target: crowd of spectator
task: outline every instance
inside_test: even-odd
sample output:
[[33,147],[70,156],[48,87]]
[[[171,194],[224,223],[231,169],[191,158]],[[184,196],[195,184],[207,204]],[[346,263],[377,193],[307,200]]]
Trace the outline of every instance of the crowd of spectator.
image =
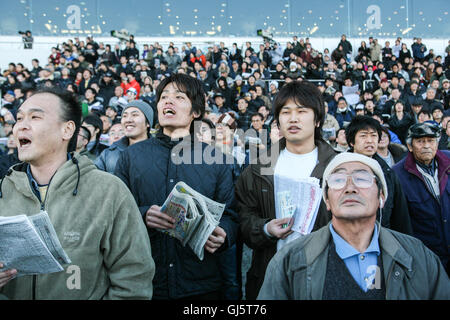
[[[33,58],[31,71],[21,63],[11,63],[2,73],[4,80],[0,87],[2,93],[0,137],[4,137],[3,155],[0,161],[0,170],[3,177],[11,165],[19,161],[11,134],[18,108],[36,89],[55,87],[70,91],[76,95],[82,108],[83,119],[76,150],[92,159],[99,169],[113,173],[119,154],[129,146],[155,135],[162,126],[158,123],[157,101],[159,84],[176,74],[185,74],[200,80],[205,96],[205,114],[196,138],[208,144],[213,144],[224,153],[234,157],[233,182],[237,181],[241,173],[253,160],[252,156],[259,156],[282,138],[274,113],[274,101],[281,88],[294,81],[313,83],[321,92],[325,117],[319,136],[337,152],[357,152],[355,136],[346,137],[347,128],[358,115],[371,117],[377,124],[369,123],[373,127],[381,126],[377,149],[369,156],[381,161],[386,176],[394,175],[390,168],[406,157],[408,131],[414,124],[427,122],[439,128],[439,150],[450,150],[450,40],[443,57],[436,54],[417,37],[410,49],[399,37],[393,46],[386,40],[383,47],[377,39],[371,37],[357,49],[342,35],[340,42],[335,47],[320,52],[314,48],[309,38],[303,39],[296,36],[284,46],[279,43],[267,41],[254,48],[250,41],[241,48],[234,42],[229,49],[223,42],[209,46],[205,51],[187,42],[179,47],[171,43],[165,48],[158,43],[138,45],[133,37],[125,43],[112,44],[98,43],[90,36],[84,41],[77,38],[54,46],[45,64]],[[388,180],[396,189],[387,202],[406,205],[406,200],[389,200],[395,196],[404,197],[394,176]],[[230,247],[230,252],[235,256],[242,248]],[[396,229],[409,234],[411,227],[405,232],[401,226]],[[232,293],[231,298],[240,298],[240,294]],[[231,276],[226,280],[235,283],[235,279]],[[393,204],[391,212],[399,212]],[[408,217],[407,209],[401,211]],[[390,210],[385,219],[392,215]]]
[[[82,104],[84,116],[93,113],[105,116],[101,142],[108,145],[108,128],[120,121],[122,109],[132,100],[143,100],[154,108],[155,92],[160,81],[174,73],[185,73],[202,81],[204,90],[207,94],[207,117],[215,122],[222,113],[231,112],[237,120],[237,128],[245,131],[251,127],[251,114],[262,113],[265,127],[269,128],[272,103],[279,89],[288,81],[312,81],[320,88],[329,113],[324,129],[324,137],[335,146],[338,129],[345,127],[356,114],[379,115],[394,137],[394,142],[405,144],[405,135],[409,126],[417,121],[432,120],[441,125],[445,138],[446,122],[445,115],[449,114],[450,44],[446,49],[446,57],[435,55],[432,48],[428,49],[420,38],[415,39],[410,49],[399,37],[393,46],[387,41],[381,46],[378,40],[370,37],[368,45],[364,40],[358,49],[352,47],[344,34],[335,49],[315,50],[309,38],[299,40],[296,36],[284,46],[267,41],[255,49],[249,41],[241,48],[235,43],[228,49],[223,42],[209,46],[205,52],[188,42],[179,47],[171,43],[164,49],[159,43],[138,45],[132,36],[125,44],[110,44],[98,43],[88,36],[85,41],[75,38],[53,47],[47,61],[43,65],[35,58],[32,62],[33,69],[29,70],[21,63],[10,63],[7,70],[3,70],[4,81],[0,88],[3,94],[2,106],[13,115],[23,100],[37,87],[55,86],[77,93]],[[442,139],[442,148],[448,148],[448,141]]]

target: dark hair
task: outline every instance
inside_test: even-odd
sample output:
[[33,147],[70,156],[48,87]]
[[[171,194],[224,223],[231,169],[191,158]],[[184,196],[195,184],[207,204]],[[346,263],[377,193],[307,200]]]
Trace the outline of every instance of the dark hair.
[[50,94],[55,96],[59,99],[60,103],[60,116],[61,120],[65,122],[69,121],[73,121],[75,125],[75,130],[69,142],[67,151],[71,152],[76,150],[78,132],[81,125],[82,109],[80,104],[76,96],[69,91],[61,89],[57,87],[44,87],[32,93],[32,96],[38,94]]
[[346,129],[344,128],[339,128],[336,132],[336,137],[338,137],[340,131],[344,131],[344,133]]
[[[389,143],[391,142],[391,138],[388,127],[384,126],[381,126],[381,128],[382,132],[386,133],[388,137],[389,141]],[[380,134],[380,138],[381,140],[381,136]]]
[[261,113],[257,112],[255,114],[254,112],[251,116],[251,120],[252,119],[256,116],[260,117],[261,121],[265,120],[264,119],[264,117]]
[[100,136],[102,134],[103,128],[103,123],[100,118],[97,114],[91,113],[92,114],[88,114],[83,120],[83,122],[84,122],[95,127],[95,129],[99,129],[99,131],[96,136],[96,143],[94,149],[93,147],[93,151],[97,146],[99,142]]
[[82,131],[83,135],[87,136],[85,137],[88,141],[88,143],[91,139],[91,134],[89,130],[89,129],[84,126],[80,126],[80,131]]
[[377,120],[369,116],[356,116],[349,124],[346,129],[346,139],[352,151],[353,150],[353,146],[355,142],[355,138],[358,132],[362,130],[373,129],[377,131],[378,137],[378,141],[380,141],[381,137],[382,130],[381,125]]
[[265,111],[269,111],[270,113],[271,109],[269,107],[264,104],[264,105],[259,106],[257,110],[258,110],[262,107],[263,107],[267,110]]
[[184,74],[179,74],[177,73],[163,79],[156,89],[156,104],[158,104],[161,97],[163,91],[167,85],[173,82],[180,91],[185,93],[191,102],[192,106],[191,114],[195,112],[199,114],[199,119],[203,118],[205,111],[205,96],[202,83],[201,81],[188,75]]
[[429,116],[431,119],[432,117],[432,113],[427,109],[422,108],[419,112],[417,116],[420,116],[420,114],[425,114]]
[[325,110],[324,103],[321,92],[313,83],[306,81],[294,81],[284,85],[277,95],[273,103],[274,117],[279,124],[279,116],[282,108],[291,100],[299,106],[309,108],[314,111],[314,119],[316,123],[319,123],[319,126],[315,128],[314,137],[315,141],[321,139],[321,129],[325,120]]
[[211,128],[209,129],[214,129],[215,127],[214,123],[209,119],[207,118],[202,118],[201,121],[202,122],[206,124]]

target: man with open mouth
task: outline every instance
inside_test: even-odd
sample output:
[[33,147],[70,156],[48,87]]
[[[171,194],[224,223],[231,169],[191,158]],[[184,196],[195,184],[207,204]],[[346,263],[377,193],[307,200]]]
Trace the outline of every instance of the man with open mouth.
[[[136,200],[149,233],[156,266],[156,272],[153,283],[154,287],[153,299],[165,300],[174,299],[222,299],[221,290],[223,284],[219,264],[220,253],[235,243],[237,231],[237,215],[234,208],[234,189],[232,168],[227,163],[224,155],[212,147],[218,153],[212,159],[220,158],[221,162],[207,163],[202,157],[201,161],[195,161],[197,154],[205,155],[204,150],[211,147],[206,144],[195,140],[194,121],[202,118],[205,112],[205,97],[201,81],[184,74],[175,74],[162,80],[156,90],[157,117],[160,128],[155,137],[136,143],[122,152],[116,166],[115,175],[121,178],[130,189]],[[201,261],[188,245],[183,246],[180,240],[160,231],[175,228],[174,219],[167,214],[161,211],[161,207],[176,184],[182,181],[199,193],[226,206],[218,225],[213,231],[204,245],[204,257]],[[186,155],[189,160],[183,160]]]
[[48,87],[33,94],[19,107],[13,131],[18,147],[18,156],[22,162],[10,168],[6,176],[0,183],[0,216],[33,215],[46,211],[62,246],[71,262],[63,265],[64,271],[47,274],[24,275],[16,278],[21,272],[21,265],[11,268],[8,261],[0,261],[0,298],[17,299],[69,300],[106,299],[152,299],[152,280],[155,270],[147,233],[132,195],[123,183],[116,177],[97,169],[88,157],[74,152],[81,123],[82,111],[77,99],[68,91],[62,92]]

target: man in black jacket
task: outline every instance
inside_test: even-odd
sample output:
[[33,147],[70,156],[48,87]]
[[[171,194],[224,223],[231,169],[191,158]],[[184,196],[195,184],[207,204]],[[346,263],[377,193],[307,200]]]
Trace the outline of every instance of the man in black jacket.
[[376,120],[367,116],[358,116],[354,118],[346,129],[346,135],[347,141],[350,147],[349,151],[365,155],[374,159],[379,163],[383,171],[388,187],[388,197],[385,202],[381,224],[382,226],[408,235],[412,235],[412,227],[407,202],[400,183],[395,173],[383,159],[377,154],[378,144],[381,140],[382,130],[380,123]]
[[[212,147],[207,150],[208,145],[194,140],[194,120],[202,118],[205,111],[205,99],[201,81],[184,74],[174,74],[161,82],[157,89],[156,98],[158,118],[161,129],[155,137],[132,145],[122,152],[116,166],[115,173],[127,184],[135,198],[148,229],[152,248],[152,253],[156,266],[156,274],[153,281],[154,289],[153,299],[221,299],[220,291],[223,284],[220,272],[219,253],[234,244],[237,231],[237,214],[233,211],[234,203],[234,190],[232,168],[220,153]],[[209,237],[204,246],[204,259],[200,260],[189,246],[183,246],[182,242],[160,231],[174,228],[174,219],[160,210],[162,205],[175,185],[181,180],[199,193],[215,201],[225,204],[225,210],[218,225]],[[198,154],[202,155],[209,154],[214,159],[223,160],[211,162],[204,158],[198,160]]]

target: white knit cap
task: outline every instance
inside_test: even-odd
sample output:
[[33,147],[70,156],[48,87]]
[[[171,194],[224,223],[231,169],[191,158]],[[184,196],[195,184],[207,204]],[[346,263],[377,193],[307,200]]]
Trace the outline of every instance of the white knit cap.
[[[387,184],[381,167],[377,161],[367,156],[361,154],[348,152],[344,152],[335,156],[325,169],[323,176],[322,185],[322,189],[325,190],[326,183],[329,176],[338,166],[344,163],[351,162],[360,162],[370,167],[375,175],[378,177],[381,182],[382,186],[383,193],[386,200],[388,196]],[[323,194],[324,201],[325,199],[325,191]]]

